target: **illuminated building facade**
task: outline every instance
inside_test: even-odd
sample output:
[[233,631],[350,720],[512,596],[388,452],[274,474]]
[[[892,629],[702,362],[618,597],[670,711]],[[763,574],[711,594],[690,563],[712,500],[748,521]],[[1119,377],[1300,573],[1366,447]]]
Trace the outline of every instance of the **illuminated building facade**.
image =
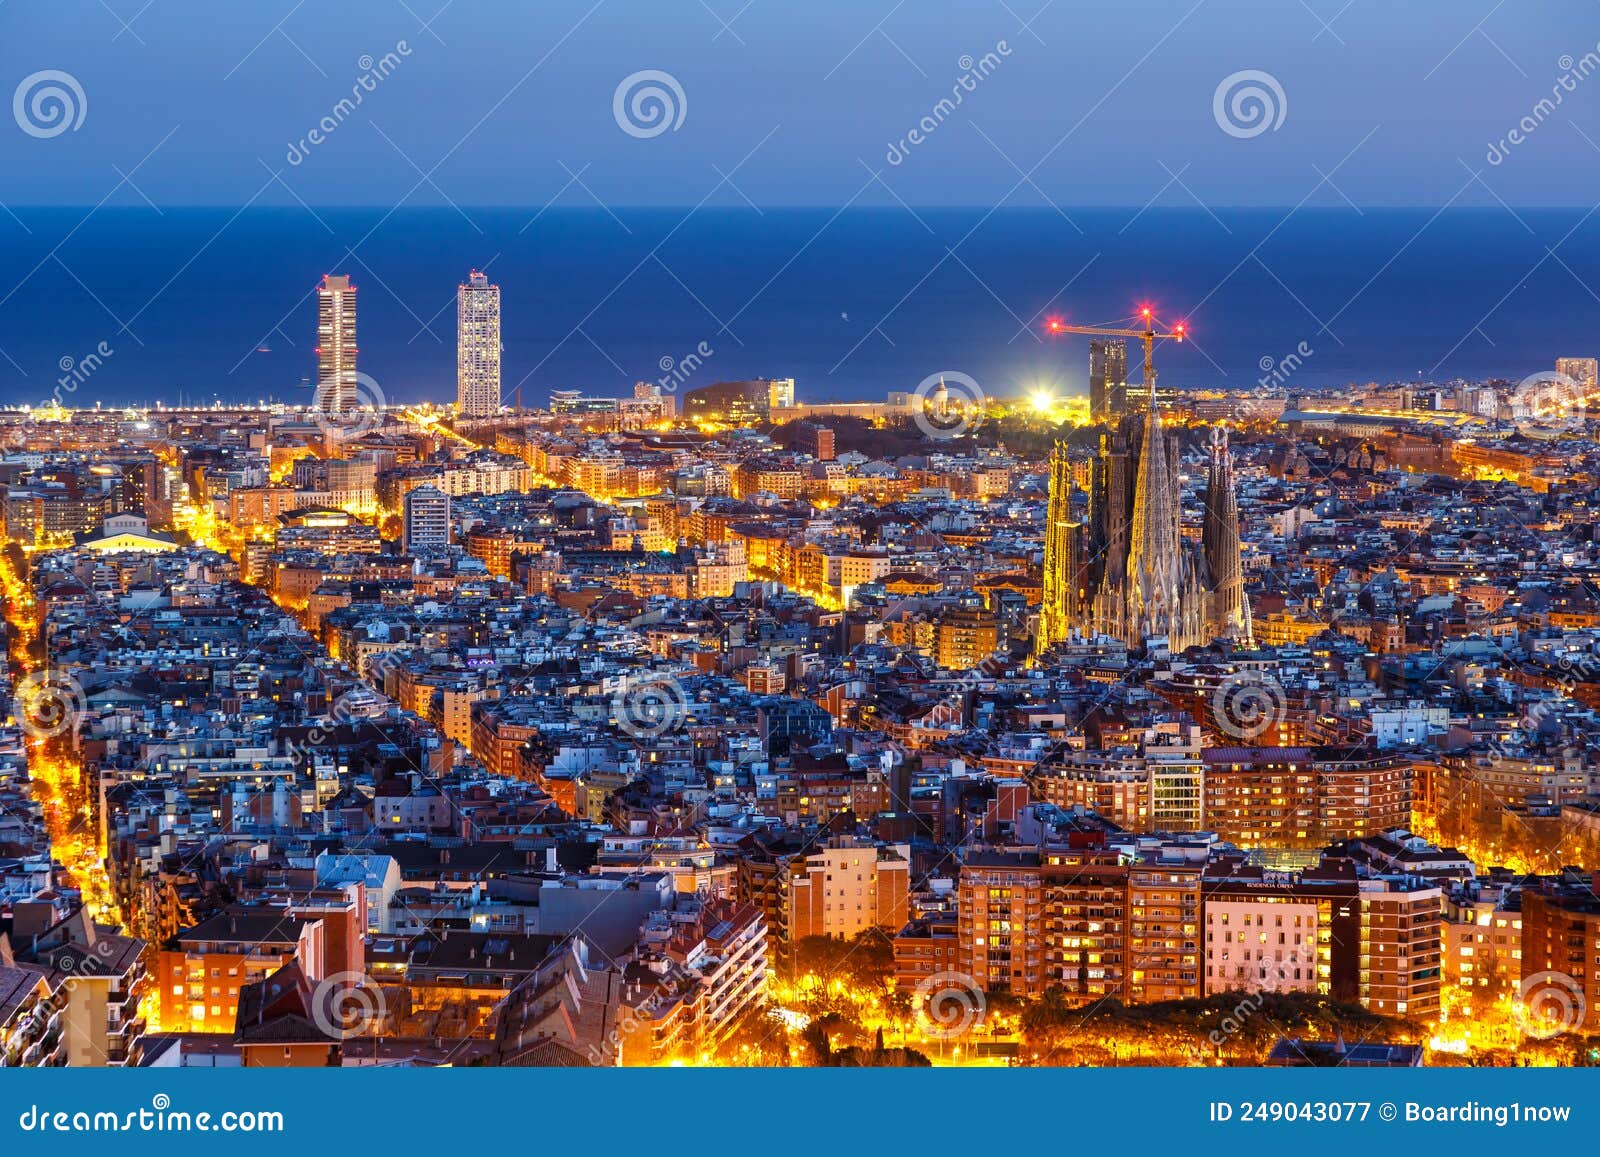
[[981,606],[961,605],[941,611],[936,619],[934,633],[935,658],[940,667],[949,670],[969,670],[977,667],[993,655],[999,644],[998,624],[994,615]]
[[1600,959],[1600,872],[1593,872],[1587,885],[1575,874],[1571,880],[1525,889],[1522,894],[1521,975],[1525,978],[1541,978],[1523,994],[1535,1017],[1569,1008],[1582,1010],[1581,1029],[1592,1034],[1600,1030]]
[[356,368],[356,291],[348,276],[326,275],[317,291],[318,301],[318,374],[314,405],[317,410],[328,413],[339,413],[355,408],[358,403]]
[[1409,824],[1412,795],[1410,765],[1406,760],[1388,755],[1335,748],[1241,746],[1208,748],[1204,752],[1205,827],[1223,839],[1244,846],[1279,850],[1314,849],[1338,840],[1360,838]]
[[467,283],[458,286],[457,401],[458,411],[464,417],[488,417],[497,413],[501,404],[501,354],[500,287],[489,283],[485,274],[473,270]]
[[1438,1015],[1442,988],[1443,952],[1442,889],[1414,880],[1361,880],[1360,931],[1360,1003],[1371,1011],[1385,1015],[1424,1019]]
[[1200,994],[1201,862],[1158,862],[1134,865],[1129,871],[1129,958],[1127,999],[1138,1004],[1195,998]]
[[1125,339],[1093,339],[1090,343],[1090,416],[1092,422],[1116,424],[1125,413],[1127,406],[1127,353]]
[[770,420],[774,410],[792,409],[794,405],[794,379],[753,379],[740,381],[719,382],[690,391],[684,397],[684,416],[691,421],[707,421],[738,427]]
[[421,486],[407,493],[403,502],[403,549],[407,554],[415,550],[449,547],[450,539],[450,497],[433,486]]
[[1159,406],[1151,405],[1144,414],[1124,417],[1115,434],[1105,438],[1092,469],[1087,521],[1079,524],[1073,512],[1074,475],[1065,445],[1058,444],[1052,455],[1045,541],[1044,592],[1035,649],[1039,655],[1074,634],[1110,635],[1137,649],[1159,639],[1176,652],[1223,637],[1248,638],[1250,627],[1242,586],[1238,519],[1231,458],[1224,435],[1215,435],[1211,443],[1202,542],[1198,548],[1184,545],[1181,535],[1181,497],[1177,439],[1164,432]]
[[[1266,878],[1252,881],[1208,883],[1205,905],[1205,991],[1207,995],[1228,991],[1328,994],[1331,987],[1331,942],[1330,911],[1335,897],[1321,896],[1292,882],[1281,882]],[[1345,896],[1343,904],[1347,916],[1354,915],[1353,899]]]
[[321,920],[305,921],[287,917],[280,911],[227,911],[179,934],[157,954],[161,1026],[168,1031],[205,1032],[231,1031],[235,1025],[241,988],[264,977],[294,959],[314,981],[323,976],[324,929]]
[[1119,852],[1104,848],[1054,848],[1044,851],[982,850],[966,856],[958,887],[957,965],[985,991],[1033,997],[1056,985],[1075,1003],[1090,1003],[1110,997],[1140,1003],[1198,996],[1200,983],[1200,863],[1127,862]]
[[1088,576],[1083,566],[1084,528],[1073,519],[1072,498],[1074,491],[1073,468],[1065,446],[1058,443],[1051,455],[1044,551],[1044,582],[1039,625],[1036,636],[1036,653],[1043,655],[1053,645],[1068,638],[1082,616],[1082,608],[1086,601]]
[[812,936],[830,936],[850,939],[874,927],[896,930],[906,922],[910,848],[903,846],[882,846],[842,837],[806,856],[803,869],[790,871],[787,929],[792,940]]

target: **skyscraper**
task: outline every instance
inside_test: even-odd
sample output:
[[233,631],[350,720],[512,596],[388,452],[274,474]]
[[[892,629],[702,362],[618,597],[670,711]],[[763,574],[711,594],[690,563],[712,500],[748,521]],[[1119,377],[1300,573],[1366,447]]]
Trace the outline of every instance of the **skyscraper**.
[[432,486],[419,486],[408,492],[403,499],[403,550],[408,554],[417,549],[444,548],[450,544],[450,498],[446,493]]
[[473,270],[468,281],[458,287],[458,412],[465,417],[487,417],[497,413],[501,405],[501,355],[500,288],[489,283],[485,274]]
[[356,408],[358,404],[356,368],[356,291],[347,276],[326,275],[318,289],[319,314],[317,339],[318,371],[314,405],[320,412],[339,413]]
[[1090,343],[1090,368],[1089,372],[1091,421],[1116,423],[1127,410],[1127,348],[1123,339],[1093,339]]

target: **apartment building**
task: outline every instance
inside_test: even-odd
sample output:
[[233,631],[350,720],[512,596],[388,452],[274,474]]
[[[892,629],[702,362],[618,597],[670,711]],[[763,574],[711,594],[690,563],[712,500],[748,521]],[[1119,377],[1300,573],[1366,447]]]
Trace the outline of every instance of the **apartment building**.
[[850,939],[873,927],[897,931],[906,921],[910,862],[910,847],[901,845],[878,845],[841,836],[805,856],[803,868],[790,875],[787,929],[792,940],[816,935]]
[[1586,881],[1576,873],[1569,879],[1525,889],[1522,894],[1522,997],[1531,1018],[1561,1020],[1567,1018],[1566,1028],[1578,1028],[1577,1015],[1582,1012],[1581,1029],[1590,1033],[1600,1032],[1600,872],[1593,872]]
[[1359,998],[1363,1007],[1380,1014],[1424,1019],[1438,1015],[1442,982],[1442,892],[1439,887],[1414,878],[1364,880],[1360,881]]
[[191,1032],[233,1032],[242,986],[261,980],[293,960],[313,982],[323,978],[325,935],[322,921],[297,919],[277,910],[236,908],[222,912],[178,934],[158,955],[155,973],[159,990],[160,1022],[164,1031]]

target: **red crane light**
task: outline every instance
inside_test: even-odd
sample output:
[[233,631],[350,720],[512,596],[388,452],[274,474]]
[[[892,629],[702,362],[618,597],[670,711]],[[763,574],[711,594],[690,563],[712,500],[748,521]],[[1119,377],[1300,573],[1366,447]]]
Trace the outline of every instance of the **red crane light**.
[[1048,332],[1055,333],[1061,332],[1064,322],[1058,317],[1049,317],[1046,322],[1046,328]]

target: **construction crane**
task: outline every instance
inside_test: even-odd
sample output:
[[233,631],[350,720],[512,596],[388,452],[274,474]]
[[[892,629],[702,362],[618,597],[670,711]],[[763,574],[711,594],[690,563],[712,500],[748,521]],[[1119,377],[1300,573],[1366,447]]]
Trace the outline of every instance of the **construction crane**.
[[1156,330],[1157,320],[1150,306],[1141,306],[1137,315],[1144,325],[1144,329],[1069,325],[1057,318],[1051,318],[1046,323],[1046,331],[1053,334],[1071,333],[1098,336],[1133,338],[1142,340],[1144,353],[1143,370],[1149,404],[1154,405],[1156,372],[1153,357],[1154,343],[1159,340],[1184,341],[1187,326],[1181,322],[1174,325],[1169,333]]

